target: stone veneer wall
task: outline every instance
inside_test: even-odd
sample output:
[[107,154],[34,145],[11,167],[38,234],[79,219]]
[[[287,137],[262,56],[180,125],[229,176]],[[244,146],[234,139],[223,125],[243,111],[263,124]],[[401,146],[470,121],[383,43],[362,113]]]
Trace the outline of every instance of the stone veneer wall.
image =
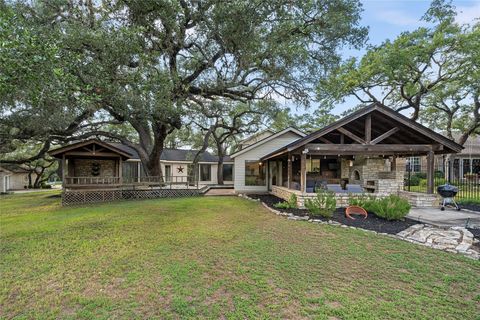
[[440,199],[438,195],[434,194],[430,194],[414,192],[405,191],[401,191],[397,194],[403,198],[407,199],[407,200],[412,206],[421,207],[432,207],[439,206],[440,202]]
[[92,177],[92,163],[99,163],[100,167],[100,172],[99,176],[106,177],[113,177],[118,176],[116,168],[116,160],[100,160],[92,159],[75,159],[72,164],[74,167],[74,176],[79,177]]
[[[364,187],[367,185],[367,181],[373,181],[375,188],[374,193],[385,195],[395,193],[403,189],[405,166],[405,159],[401,158],[396,158],[396,166],[392,172],[391,163],[388,159],[377,157],[369,157],[357,156],[353,162],[353,166],[349,167],[349,160],[342,159],[341,164],[341,178],[349,178],[350,184],[359,184]],[[360,179],[355,179],[355,171],[359,172]]]
[[[287,201],[291,198],[291,194],[295,194],[297,197],[297,204],[299,208],[304,208],[305,203],[306,199],[312,199],[316,197],[316,193],[309,193],[303,194],[297,190],[291,190],[287,188],[283,187],[276,186],[272,186],[272,189],[270,193],[278,197]],[[348,206],[349,195],[345,193],[336,193],[335,195],[337,202],[336,207],[344,207]]]

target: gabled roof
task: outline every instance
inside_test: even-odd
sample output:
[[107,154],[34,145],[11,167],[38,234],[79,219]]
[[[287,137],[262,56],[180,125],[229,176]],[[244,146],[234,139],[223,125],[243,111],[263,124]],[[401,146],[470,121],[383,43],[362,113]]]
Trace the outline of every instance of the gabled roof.
[[428,144],[435,143],[440,144],[446,148],[440,152],[447,153],[455,153],[460,152],[464,147],[440,134],[422,125],[387,107],[375,103],[358,110],[339,120],[329,125],[287,145],[261,158],[266,159],[275,155],[293,151],[309,143],[321,140],[325,141],[325,137],[329,138],[328,142],[335,144],[340,143],[333,139],[338,139],[335,135],[337,130],[347,127],[355,134],[362,135],[364,130],[364,119],[369,115],[376,118],[372,122],[372,131],[375,126],[376,131],[371,134],[376,134],[378,138],[383,134],[396,127],[398,132],[395,134],[387,134],[385,139],[382,139],[382,144],[393,144],[397,143],[410,144]]
[[1,163],[0,161],[0,171],[7,171],[11,173],[28,173],[29,171],[21,165],[20,164],[6,163]]
[[239,144],[247,144],[251,141],[255,139],[259,136],[266,134],[268,134],[268,136],[275,134],[275,131],[270,129],[266,129],[249,136],[239,142]]
[[50,155],[57,158],[61,158],[63,154],[76,149],[79,149],[93,145],[97,145],[121,156],[128,159],[132,158],[132,154],[124,150],[118,148],[110,143],[106,142],[96,139],[87,140],[71,144],[56,149],[49,152]]
[[292,132],[300,137],[304,137],[307,135],[306,134],[299,130],[293,127],[289,127],[269,136],[250,145],[230,155],[231,158],[233,158],[255,148],[284,134],[288,132]]
[[[57,158],[61,158],[64,153],[89,146],[94,144],[111,151],[128,159],[140,159],[137,151],[132,147],[119,143],[107,142],[96,139],[90,139],[85,141],[74,143],[54,150],[49,152],[49,154]],[[167,161],[186,161],[184,162],[192,161],[198,150],[173,149],[165,148],[162,153],[160,160]],[[206,151],[201,153],[199,162],[210,162],[214,163],[218,162],[218,156],[212,154]],[[227,162],[231,160],[229,156],[225,156],[223,160]]]
[[[174,149],[168,148],[164,148],[160,158],[160,160],[173,162],[176,161],[192,161],[198,151],[199,150]],[[125,145],[118,143],[110,143],[114,146],[133,155],[131,159],[140,159],[138,154],[135,149]],[[218,162],[218,156],[212,154],[207,151],[202,153],[201,152],[199,162],[210,162],[214,163]],[[225,156],[223,161],[231,161],[230,156]]]

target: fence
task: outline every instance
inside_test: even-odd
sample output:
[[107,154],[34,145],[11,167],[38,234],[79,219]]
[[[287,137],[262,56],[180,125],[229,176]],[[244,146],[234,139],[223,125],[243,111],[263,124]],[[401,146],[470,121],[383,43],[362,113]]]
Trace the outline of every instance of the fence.
[[62,205],[66,206],[73,205],[93,203],[108,202],[122,200],[150,199],[161,198],[188,197],[199,196],[207,190],[201,189],[194,189],[163,189],[141,190],[102,189],[96,190],[64,190],[62,193]]
[[[461,170],[458,166],[458,162],[454,162],[447,167],[447,165],[439,165],[435,167],[434,182],[434,192],[437,193],[437,187],[446,183],[456,186],[459,190],[456,197],[459,199],[468,200],[480,200],[480,179],[478,174],[474,173],[469,173],[461,174]],[[427,191],[427,175],[426,171],[416,168],[413,166],[407,166],[405,175],[404,186],[404,190],[407,191],[426,193]]]

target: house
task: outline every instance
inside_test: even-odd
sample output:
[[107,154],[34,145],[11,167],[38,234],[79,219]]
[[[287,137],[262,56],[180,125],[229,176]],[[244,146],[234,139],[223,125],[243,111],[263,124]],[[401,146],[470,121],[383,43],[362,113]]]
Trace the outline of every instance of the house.
[[[163,184],[178,187],[191,187],[194,182],[193,160],[197,151],[193,150],[169,149],[164,149],[160,161],[163,177],[146,176],[138,154],[133,148],[117,143],[112,143],[93,139],[88,140],[68,145],[51,151],[50,155],[62,160],[62,179],[64,188],[68,189],[117,188],[126,186]],[[218,157],[204,151],[200,156],[198,164],[198,186],[217,184]],[[233,162],[225,156],[223,170],[224,184],[233,184]]]
[[29,171],[20,165],[14,164],[10,164],[2,163],[0,166],[0,193],[4,193],[13,190],[25,189],[29,185],[29,180],[28,175]]
[[244,144],[241,149],[230,156],[234,161],[234,166],[235,170],[234,177],[234,188],[237,193],[268,192],[267,181],[267,177],[275,183],[277,179],[282,179],[282,172],[285,177],[286,171],[279,168],[268,168],[271,172],[267,173],[267,165],[261,162],[260,158],[285,146],[307,135],[292,126],[276,133],[270,131],[262,132],[261,139],[247,140],[247,144]]
[[[458,181],[465,178],[465,175],[472,174],[479,178],[480,172],[480,136],[470,136],[465,143],[462,151],[456,154],[442,155],[437,155],[435,158],[435,170],[444,173],[445,177],[452,181]],[[425,172],[426,168],[426,157],[418,156],[416,157],[411,157],[407,158],[406,170],[412,172],[412,173]],[[454,134],[454,138],[457,138],[459,134]]]
[[[433,206],[437,200],[434,191],[435,156],[439,156],[460,153],[463,147],[455,142],[392,110],[378,104],[372,104],[308,135],[292,127],[274,133],[266,131],[243,141],[241,149],[224,159],[224,177],[237,193],[271,193],[286,200],[295,194],[299,206],[303,206],[305,200],[316,196],[315,190],[327,189],[336,193],[338,206],[345,206],[349,193],[370,193],[380,196],[391,194],[400,194],[408,199],[413,205]],[[146,176],[136,151],[124,145],[92,139],[53,150],[50,154],[62,160],[64,190],[95,189],[96,191],[87,196],[86,192],[69,195],[72,202],[91,197],[95,202],[104,199],[158,197],[199,194],[209,186],[216,184],[217,158],[207,152],[201,155],[199,166],[195,170],[192,161],[196,151],[171,149],[164,149],[160,162],[164,177]],[[427,195],[403,191],[406,162],[406,158],[424,156],[427,160]],[[108,195],[106,189],[112,190]]]
[[[392,110],[375,103],[356,111],[326,127],[307,135],[293,128],[289,128],[264,138],[231,155],[235,169],[234,187],[237,192],[270,192],[286,200],[295,194],[299,205],[303,205],[305,200],[315,196],[314,191],[320,188],[328,189],[336,193],[338,205],[344,205],[349,193],[364,192],[378,195],[401,194],[409,199],[412,204],[421,205],[434,205],[437,197],[433,195],[434,181],[434,165],[435,155],[443,155],[459,153],[464,148],[455,142]],[[427,196],[402,191],[406,166],[405,158],[415,156],[427,156]]]

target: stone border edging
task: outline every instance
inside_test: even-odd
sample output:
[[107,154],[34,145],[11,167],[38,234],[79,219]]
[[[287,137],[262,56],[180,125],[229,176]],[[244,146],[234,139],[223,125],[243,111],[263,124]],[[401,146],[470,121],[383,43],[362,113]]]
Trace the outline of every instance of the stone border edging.
[[[259,199],[253,199],[243,194],[239,194],[238,196],[254,202],[259,202],[269,211],[279,216],[287,217],[288,220],[299,221],[307,221],[307,222],[361,230],[365,232],[376,234],[420,245],[429,247],[433,249],[440,250],[447,252],[461,254],[469,258],[476,260],[480,260],[480,253],[471,248],[471,246],[474,242],[473,235],[466,229],[462,227],[453,227],[446,229],[437,228],[430,225],[421,223],[412,226],[396,234],[383,233],[352,226],[348,226],[332,220],[325,221],[318,219],[311,219],[307,216],[297,216],[291,213],[288,213],[277,210],[270,207]],[[446,233],[453,232],[457,232],[461,234],[461,239],[460,243],[453,244],[453,238],[443,237],[445,238],[442,242],[442,231]],[[425,234],[419,236],[415,234],[426,230],[431,232],[430,237]],[[434,240],[431,236],[432,234],[437,236]],[[446,245],[450,242],[452,242],[450,247]]]

